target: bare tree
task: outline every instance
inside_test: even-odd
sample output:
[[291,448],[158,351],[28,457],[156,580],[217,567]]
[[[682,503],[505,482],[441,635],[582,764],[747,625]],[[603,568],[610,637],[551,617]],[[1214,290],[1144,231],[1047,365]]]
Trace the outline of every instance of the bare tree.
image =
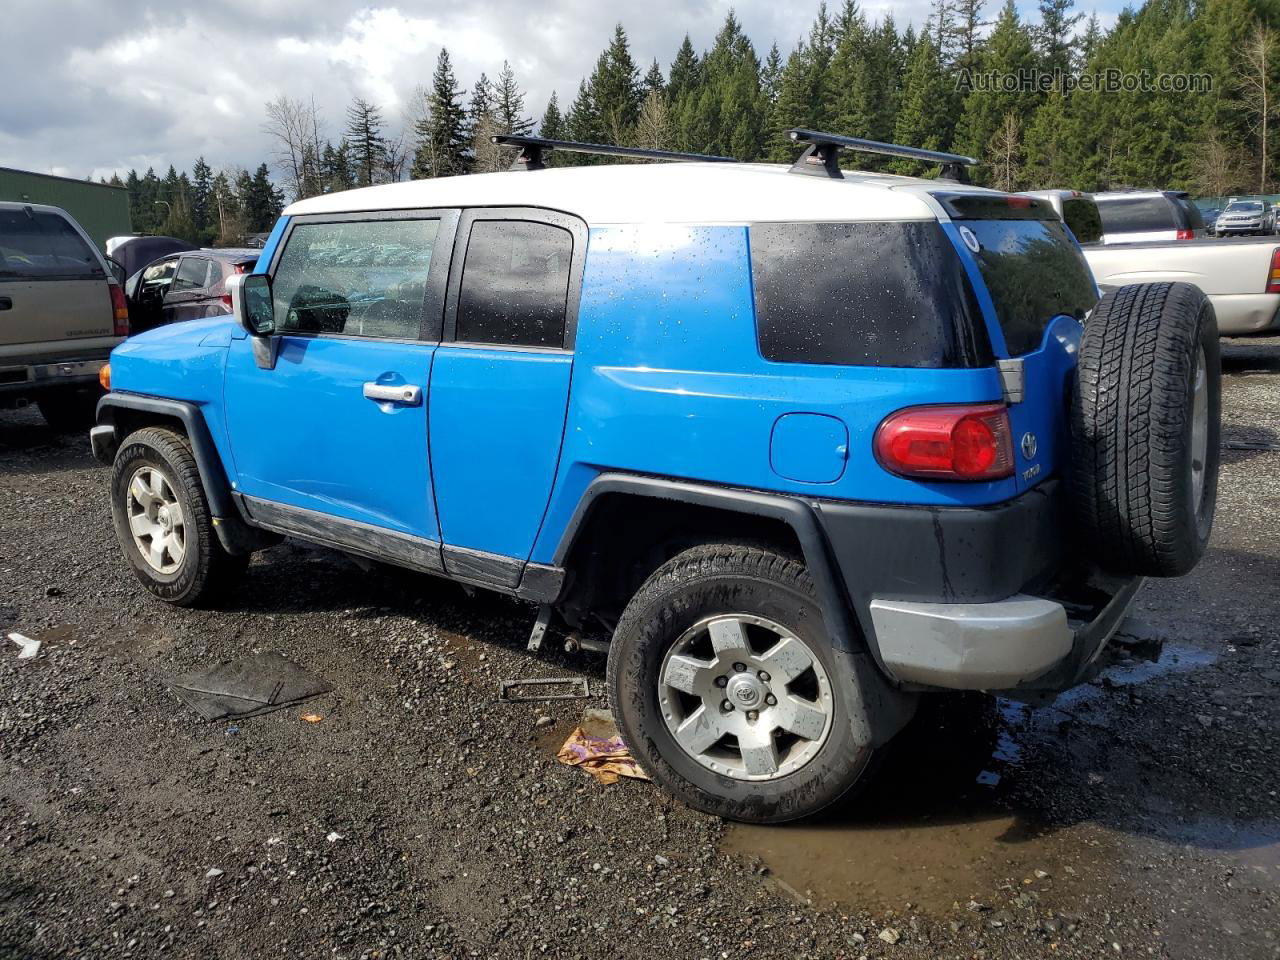
[[492,142],[490,137],[505,132],[505,126],[490,112],[484,112],[474,122],[474,136],[472,146],[473,157],[471,171],[475,173],[498,172],[508,169],[512,160],[511,151]]
[[1241,66],[1236,85],[1249,116],[1251,127],[1259,139],[1259,193],[1265,193],[1268,174],[1269,128],[1270,115],[1274,108],[1271,95],[1271,79],[1276,42],[1274,33],[1265,25],[1259,22],[1244,43],[1241,53]]
[[996,189],[1008,192],[1016,190],[1022,174],[1021,149],[1021,124],[1016,114],[1012,112],[1006,114],[991,143],[989,151],[992,176],[992,186]]
[[263,127],[276,144],[272,157],[287,190],[295,200],[322,192],[323,179],[320,163],[323,151],[318,108],[313,100],[306,102],[282,96],[266,104],[267,123]]
[[635,131],[635,145],[642,148],[663,150],[672,148],[674,139],[671,121],[665,98],[659,90],[650,90],[641,108]]
[[1195,184],[1197,190],[1205,196],[1220,197],[1244,191],[1252,173],[1250,159],[1242,145],[1225,141],[1217,129],[1212,129],[1204,141],[1196,146],[1194,152]]

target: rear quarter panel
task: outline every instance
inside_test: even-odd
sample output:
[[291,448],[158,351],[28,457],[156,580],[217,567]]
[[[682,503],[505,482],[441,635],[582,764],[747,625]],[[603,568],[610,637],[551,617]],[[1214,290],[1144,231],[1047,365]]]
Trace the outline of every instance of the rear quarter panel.
[[[589,238],[564,446],[550,507],[532,559],[547,563],[586,486],[597,473],[611,469],[733,486],[842,499],[896,503],[983,504],[1007,500],[1018,492],[1014,479],[972,484],[923,483],[889,474],[876,461],[871,445],[875,427],[891,412],[912,404],[990,402],[1002,397],[995,368],[942,370],[775,363],[764,360],[758,351],[747,227],[647,224],[592,228]],[[849,428],[845,468],[833,482],[815,483],[788,479],[775,472],[770,459],[771,436],[778,419],[791,413],[814,413],[836,418]]]

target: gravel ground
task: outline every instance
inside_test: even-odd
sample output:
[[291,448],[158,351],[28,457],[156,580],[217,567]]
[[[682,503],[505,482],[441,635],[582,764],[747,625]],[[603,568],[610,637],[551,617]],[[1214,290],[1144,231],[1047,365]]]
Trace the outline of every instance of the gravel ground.
[[[1127,660],[1046,710],[979,701],[926,712],[896,747],[870,794],[810,825],[770,829],[729,826],[676,805],[650,784],[627,781],[605,788],[553,757],[589,700],[536,705],[496,702],[500,678],[582,676],[601,694],[604,661],[596,655],[524,654],[533,608],[428,578],[365,570],[335,553],[287,543],[257,558],[238,597],[219,611],[175,611],[147,597],[123,566],[110,528],[105,476],[80,437],[55,437],[34,412],[0,413],[0,633],[15,629],[44,642],[34,661],[0,642],[0,957],[121,957],[803,957],[998,958],[1059,957],[1280,958],[1280,706],[1280,538],[1280,452],[1253,448],[1280,440],[1280,340],[1230,343],[1225,354],[1224,464],[1212,553],[1191,577],[1146,586],[1131,633],[1168,640],[1156,664]],[[260,650],[278,651],[329,681],[334,691],[302,706],[236,723],[203,721],[165,689],[165,678]]]

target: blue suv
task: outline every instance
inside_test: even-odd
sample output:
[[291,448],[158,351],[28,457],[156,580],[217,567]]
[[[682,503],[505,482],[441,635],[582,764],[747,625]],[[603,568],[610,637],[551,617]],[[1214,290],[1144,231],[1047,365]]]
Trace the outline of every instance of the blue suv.
[[[1076,241],[1046,202],[969,186],[963,158],[797,130],[806,151],[793,167],[703,161],[542,169],[546,151],[575,149],[687,161],[690,157],[516,137],[519,171],[393,184],[303,200],[284,211],[252,274],[231,280],[233,315],[177,324],[132,338],[115,350],[91,443],[109,464],[115,529],[127,562],[150,592],[178,606],[207,602],[245,570],[252,553],[288,536],[526,599],[539,606],[531,646],[550,628],[609,637],[609,695],[624,737],[652,778],[690,804],[729,818],[771,823],[810,815],[849,792],[926,694],[976,689],[1036,701],[1088,679],[1144,577],[1183,575],[1199,560],[1210,532],[1218,477],[1219,347],[1212,305],[1189,284],[1134,285],[1100,296]],[[943,164],[939,180],[842,171],[841,148],[893,152]]]

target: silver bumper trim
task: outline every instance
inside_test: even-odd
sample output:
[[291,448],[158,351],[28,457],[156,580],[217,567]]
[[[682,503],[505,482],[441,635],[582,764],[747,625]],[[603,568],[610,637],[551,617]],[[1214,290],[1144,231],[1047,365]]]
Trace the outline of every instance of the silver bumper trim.
[[1002,601],[986,603],[926,603],[873,599],[869,608],[884,666],[900,681],[958,690],[998,690],[1011,688],[1044,675],[1072,653],[1074,634],[1062,604],[1028,595],[1016,595]]

